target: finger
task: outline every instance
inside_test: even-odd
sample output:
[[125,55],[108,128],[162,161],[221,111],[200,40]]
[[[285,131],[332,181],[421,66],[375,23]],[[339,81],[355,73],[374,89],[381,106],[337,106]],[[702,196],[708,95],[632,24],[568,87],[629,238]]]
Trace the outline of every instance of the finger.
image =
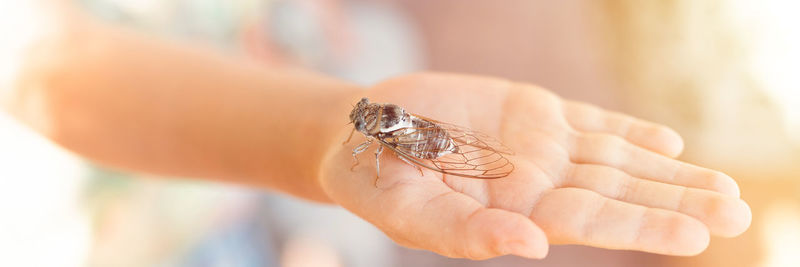
[[677,157],[683,149],[684,144],[682,138],[673,130],[667,127],[635,118],[621,113],[607,111],[591,105],[577,102],[567,101],[563,103],[565,116],[568,122],[574,129],[585,132],[594,132],[611,134],[619,136],[634,144],[664,155],[672,157]]
[[712,190],[739,198],[739,188],[735,181],[730,177],[720,172],[696,166],[673,159],[653,152],[634,145],[617,136],[605,134],[581,134],[571,139],[569,146],[571,160],[576,163],[598,164],[617,168],[633,176],[650,180],[677,185]]
[[707,226],[712,234],[728,237],[739,235],[750,226],[751,214],[748,205],[740,199],[712,191],[662,183],[636,178],[614,168],[600,165],[582,164],[576,164],[570,169],[562,187],[574,187],[588,189],[606,197],[643,206],[671,210],[686,214],[699,220]]
[[[446,256],[474,259],[484,259],[509,254],[532,258],[542,258],[547,254],[548,246],[546,235],[531,220],[520,214],[500,209],[485,208],[480,203],[466,195],[453,191],[442,184],[437,186],[421,184],[404,184],[389,190],[375,199],[377,212],[381,213],[377,219],[390,236],[399,237],[418,247],[425,248]],[[385,207],[396,207],[390,210]]]
[[589,190],[574,188],[560,188],[552,191],[541,198],[530,216],[548,235],[552,243],[578,244],[614,249],[638,250],[662,254],[677,255],[694,255],[703,251],[709,243],[709,231],[701,222],[686,215],[672,211],[644,207],[607,198]]

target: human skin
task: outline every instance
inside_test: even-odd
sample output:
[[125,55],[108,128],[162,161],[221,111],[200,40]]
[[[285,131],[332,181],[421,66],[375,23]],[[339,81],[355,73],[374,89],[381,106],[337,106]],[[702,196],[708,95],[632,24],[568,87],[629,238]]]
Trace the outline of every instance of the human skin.
[[[730,237],[742,233],[749,226],[751,215],[747,204],[740,200],[737,184],[725,174],[675,160],[684,145],[679,135],[666,127],[576,102],[566,101],[544,89],[500,79],[457,74],[423,73],[404,75],[366,88],[308,71],[279,66],[267,66],[194,46],[154,38],[71,14],[67,16],[53,13],[54,29],[35,36],[14,53],[22,53],[10,79],[0,80],[0,96],[5,110],[61,146],[98,163],[127,170],[238,183],[277,191],[314,201],[337,204],[375,225],[398,243],[408,247],[430,250],[446,256],[480,259],[509,254],[533,258],[545,257],[549,244],[579,244],[605,248],[637,250],[673,255],[693,255],[705,250],[711,235]],[[358,133],[348,144],[342,144],[352,129],[347,123],[351,107],[363,96],[375,102],[395,103],[414,113],[467,127],[495,136],[517,153],[510,158],[517,168],[506,178],[488,180],[446,176],[426,169],[422,174],[390,153],[383,153],[380,177],[376,185],[373,153],[361,153],[358,166],[352,171],[352,149],[364,139]]]
[[[426,169],[421,177],[419,172],[390,153],[382,155],[380,179],[374,187],[375,168],[374,155],[360,156],[361,164],[352,173],[348,167],[352,162],[351,149],[365,139],[355,139],[344,147],[334,144],[326,157],[321,176],[323,188],[333,200],[379,227],[396,241],[407,246],[428,249],[448,256],[481,259],[510,253],[533,258],[544,257],[549,244],[579,244],[616,249],[631,249],[671,255],[692,255],[703,251],[709,242],[709,235],[735,237],[748,227],[751,215],[747,204],[739,199],[739,189],[732,179],[720,172],[692,165],[674,159],[682,149],[682,141],[675,132],[665,127],[581,103],[566,101],[539,87],[496,79],[462,75],[422,73],[391,79],[373,87],[363,94],[376,102],[395,103],[414,113],[465,126],[497,137],[517,153],[511,159],[517,168],[506,178],[487,180],[445,176]],[[346,138],[351,129],[344,128],[339,134],[342,141]]]

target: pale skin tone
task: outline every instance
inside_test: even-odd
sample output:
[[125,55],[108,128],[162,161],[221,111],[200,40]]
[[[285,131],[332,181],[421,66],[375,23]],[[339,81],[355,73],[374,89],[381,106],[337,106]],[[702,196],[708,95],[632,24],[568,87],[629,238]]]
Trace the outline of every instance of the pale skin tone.
[[[58,144],[96,162],[126,170],[240,183],[287,193],[300,198],[339,205],[377,226],[400,245],[429,250],[446,256],[481,259],[510,254],[533,258],[545,257],[549,244],[578,244],[615,249],[637,250],[672,255],[693,255],[704,251],[710,236],[734,237],[748,228],[752,216],[734,180],[723,173],[675,160],[683,146],[680,136],[667,127],[563,99],[539,87],[494,78],[438,73],[422,73],[400,76],[366,88],[302,70],[262,65],[184,44],[160,40],[96,22],[62,10],[53,14],[56,30],[30,36],[22,49],[0,51],[23,55],[8,77],[0,81],[0,96],[5,110]],[[353,129],[347,123],[350,109],[363,96],[375,102],[397,104],[414,113],[471,128],[495,136],[516,152],[511,158],[517,169],[505,178],[490,180],[445,176],[430,170],[420,172],[385,149],[382,156],[380,178],[375,185],[374,151],[378,143],[359,156],[360,164],[352,170],[352,149],[366,139],[358,133],[346,145],[341,145]]]

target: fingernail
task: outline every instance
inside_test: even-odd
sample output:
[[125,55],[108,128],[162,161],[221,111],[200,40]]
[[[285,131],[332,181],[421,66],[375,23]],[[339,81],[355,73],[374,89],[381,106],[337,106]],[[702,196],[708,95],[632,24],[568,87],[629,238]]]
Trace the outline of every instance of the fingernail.
[[504,244],[504,251],[514,255],[528,258],[541,259],[545,257],[547,253],[547,246],[543,247],[545,249],[539,248],[530,242],[527,242],[523,240],[514,240],[516,241],[511,241]]

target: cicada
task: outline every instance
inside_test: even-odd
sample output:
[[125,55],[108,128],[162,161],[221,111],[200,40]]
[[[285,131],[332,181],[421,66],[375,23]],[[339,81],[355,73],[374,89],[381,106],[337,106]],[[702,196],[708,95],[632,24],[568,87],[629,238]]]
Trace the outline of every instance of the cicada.
[[362,98],[353,108],[349,117],[354,128],[345,143],[349,142],[354,132],[358,131],[366,137],[367,141],[357,146],[351,153],[355,161],[353,168],[358,164],[357,154],[364,152],[376,140],[380,145],[375,152],[376,160],[376,182],[380,172],[380,155],[384,148],[390,149],[402,160],[418,169],[422,173],[422,167],[445,174],[471,178],[492,179],[506,177],[514,170],[514,166],[505,155],[513,155],[512,151],[495,138],[463,127],[443,122],[406,112],[401,106],[390,104],[370,103],[367,98]]

